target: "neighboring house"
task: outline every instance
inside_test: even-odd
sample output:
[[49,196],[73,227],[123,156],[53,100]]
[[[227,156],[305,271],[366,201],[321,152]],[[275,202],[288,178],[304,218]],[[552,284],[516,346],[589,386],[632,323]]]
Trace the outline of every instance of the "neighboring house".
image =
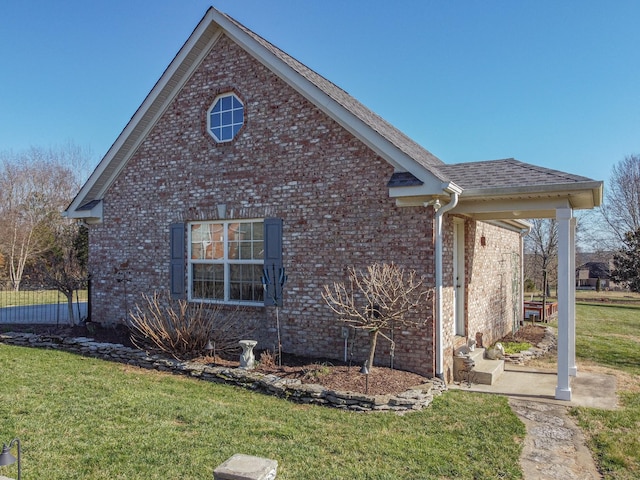
[[[176,298],[244,306],[257,328],[258,348],[275,349],[275,309],[266,307],[261,280],[264,265],[284,266],[288,278],[280,311],[283,351],[316,357],[343,358],[345,347],[342,327],[321,297],[323,284],[346,280],[348,267],[364,268],[374,262],[392,262],[424,276],[437,295],[416,314],[425,325],[396,331],[395,367],[452,380],[453,351],[474,337],[488,344],[517,328],[522,317],[522,238],[528,231],[527,217],[560,217],[570,239],[572,210],[600,205],[603,183],[509,159],[461,164],[446,164],[327,80],[221,12],[211,7],[66,211],[68,217],[83,219],[89,226],[92,320],[105,323],[124,322],[142,293],[170,289]],[[368,341],[365,332],[355,337],[354,361],[363,362]],[[380,340],[376,362],[388,363],[389,345]]]
[[611,264],[604,262],[588,262],[576,268],[576,287],[583,289],[596,289],[599,282],[601,290],[617,288],[617,285],[610,281]]

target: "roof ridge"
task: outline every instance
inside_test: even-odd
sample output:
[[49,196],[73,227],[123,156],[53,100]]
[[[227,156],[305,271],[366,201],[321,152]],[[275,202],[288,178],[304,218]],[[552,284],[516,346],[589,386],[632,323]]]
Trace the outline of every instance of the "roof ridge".
[[400,150],[429,169],[434,166],[444,164],[444,162],[410,137],[358,100],[344,89],[311,68],[304,63],[287,53],[232,17],[216,9],[218,13],[275,55],[283,62],[325,94]]

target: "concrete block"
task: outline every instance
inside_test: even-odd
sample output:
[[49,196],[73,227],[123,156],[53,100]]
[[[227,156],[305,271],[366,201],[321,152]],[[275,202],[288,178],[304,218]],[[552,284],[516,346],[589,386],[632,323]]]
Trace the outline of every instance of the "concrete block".
[[241,454],[235,454],[214,470],[214,480],[272,480],[276,478],[278,461],[269,459]]

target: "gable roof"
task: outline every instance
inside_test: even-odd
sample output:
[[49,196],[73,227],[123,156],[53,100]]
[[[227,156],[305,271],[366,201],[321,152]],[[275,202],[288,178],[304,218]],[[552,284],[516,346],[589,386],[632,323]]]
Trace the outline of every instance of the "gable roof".
[[[530,192],[572,186],[575,190],[586,189],[592,192],[591,203],[583,193],[583,200],[577,208],[591,208],[601,202],[602,182],[594,182],[588,179],[525,164],[512,159],[482,162],[448,165],[359,102],[345,91],[225,14],[211,7],[192,33],[67,209],[64,214],[73,218],[83,218],[88,222],[100,222],[102,217],[102,198],[138,147],[191,75],[195,71],[221,35],[228,37],[393,166],[396,173],[388,184],[390,195],[397,198],[400,205],[423,205],[429,198],[448,197],[450,192],[462,190],[461,198],[484,198],[488,195],[505,194],[517,195],[523,187]],[[510,171],[515,175],[505,175],[506,170]],[[513,182],[516,177],[522,181]]]
[[[68,217],[91,218],[95,211],[85,207],[91,203],[100,200],[138,146],[189,77],[222,34],[226,35],[309,100],[357,137],[398,170],[403,171],[412,170],[422,180],[438,190],[443,180],[429,170],[430,166],[443,164],[442,161],[356,100],[343,90],[228,16],[211,7],[165,71],[66,211]],[[95,209],[99,206],[93,203]]]
[[341,106],[346,112],[351,114],[398,149],[425,167],[429,167],[437,165],[444,165],[444,162],[378,115],[370,110],[344,90],[306,66],[260,36],[245,27],[224,13],[219,13],[231,23],[270,52],[285,64]]

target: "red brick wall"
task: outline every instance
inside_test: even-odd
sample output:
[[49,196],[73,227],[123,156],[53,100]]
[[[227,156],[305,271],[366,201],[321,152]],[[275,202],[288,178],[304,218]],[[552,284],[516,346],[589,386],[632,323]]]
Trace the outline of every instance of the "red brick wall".
[[466,344],[468,339],[476,339],[476,334],[481,333],[484,346],[489,346],[512,331],[514,321],[519,322],[521,309],[520,286],[520,234],[516,232],[487,223],[465,219],[465,326],[466,336],[454,336],[453,315],[453,232],[453,220],[448,215],[445,219],[444,261],[443,278],[444,282],[443,295],[444,316],[443,321],[444,365],[445,379],[452,382],[453,355],[456,349]]
[[[179,221],[216,218],[216,205],[227,204],[227,218],[259,218],[274,216],[284,219],[283,252],[288,275],[284,308],[280,310],[283,350],[297,354],[343,358],[344,348],[340,324],[321,298],[322,285],[345,279],[347,266],[363,267],[375,262],[392,262],[427,276],[432,286],[434,278],[432,209],[421,208],[397,208],[386,187],[393,168],[227,38],[223,36],[167,109],[104,196],[104,223],[90,226],[93,320],[109,323],[124,321],[142,293],[169,288],[169,224]],[[431,317],[433,306],[430,302],[420,314],[428,325],[396,333],[395,366],[426,374],[433,373]],[[206,131],[206,113],[216,95],[233,90],[245,105],[245,125],[232,143],[216,144]],[[250,308],[249,313],[260,328],[258,349],[275,347],[275,321],[273,308]],[[366,335],[358,336],[353,361],[362,362],[367,341]],[[388,342],[379,340],[377,361],[388,363]]]
[[519,322],[522,303],[520,288],[521,269],[520,258],[520,234],[491,224],[480,222],[468,222],[466,231],[468,256],[467,261],[468,290],[467,295],[467,322],[469,336],[475,339],[476,333],[482,333],[483,343],[487,347],[513,330],[514,322]]

